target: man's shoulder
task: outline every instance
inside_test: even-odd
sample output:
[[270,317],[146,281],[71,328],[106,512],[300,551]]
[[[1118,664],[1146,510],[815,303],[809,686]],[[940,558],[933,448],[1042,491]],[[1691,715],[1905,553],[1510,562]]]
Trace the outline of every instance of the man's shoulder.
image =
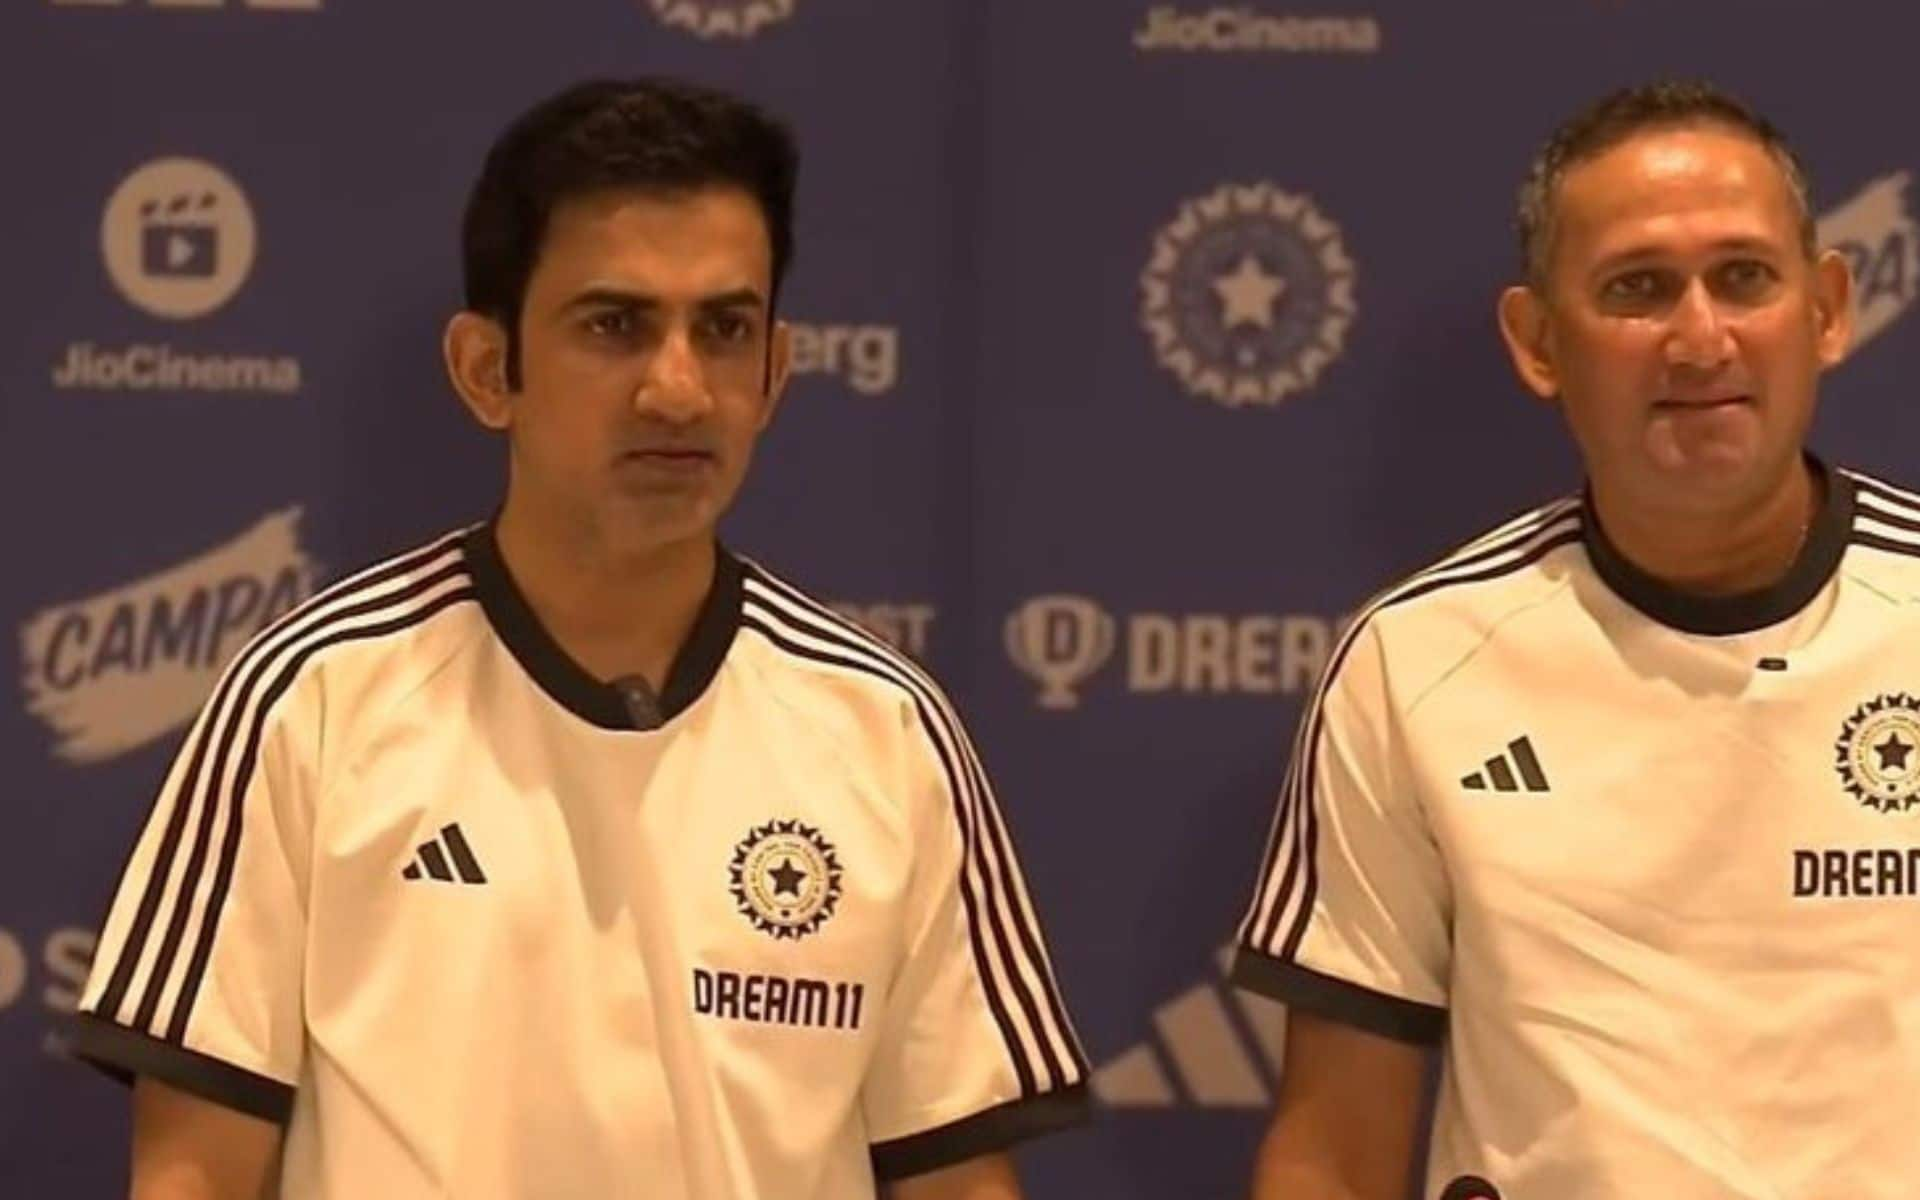
[[913,724],[936,718],[959,726],[950,698],[928,669],[902,648],[860,622],[841,608],[751,558],[742,558],[741,629],[755,647],[757,663],[777,680],[782,690],[821,702],[883,707],[900,712]]
[[[336,702],[369,685],[390,686],[430,672],[450,649],[448,616],[463,609],[478,612],[466,543],[472,529],[464,527],[352,569],[255,634],[227,667],[227,687],[251,694],[261,707],[272,706],[283,694],[298,698],[321,683]],[[352,705],[335,703],[328,706],[337,711]]]
[[1357,611],[1352,627],[1393,643],[1420,643],[1450,627],[1482,631],[1512,612],[1564,587],[1568,581],[1567,550],[1578,552],[1583,540],[1584,509],[1578,496],[1568,496],[1532,508],[1499,524],[1382,589]]

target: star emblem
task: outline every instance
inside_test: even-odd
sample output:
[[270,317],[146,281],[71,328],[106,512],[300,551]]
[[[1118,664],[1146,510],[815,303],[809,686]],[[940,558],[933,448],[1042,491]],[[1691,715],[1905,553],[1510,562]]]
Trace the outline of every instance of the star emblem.
[[800,896],[799,885],[807,876],[805,872],[796,869],[791,859],[783,859],[779,866],[769,871],[768,875],[774,882],[774,894],[779,895],[790,895],[796,897]]
[[841,896],[842,867],[834,847],[819,830],[797,819],[777,819],[752,828],[734,848],[728,867],[729,889],[738,910],[755,928],[775,939],[799,939],[816,932],[833,913]]
[[1267,273],[1253,254],[1245,254],[1233,272],[1214,279],[1212,286],[1223,305],[1222,323],[1230,330],[1244,324],[1267,330],[1272,327],[1274,303],[1286,290],[1285,280]]
[[1897,731],[1890,732],[1886,741],[1876,744],[1873,748],[1879,759],[1879,769],[1886,771],[1907,771],[1908,758],[1914,748],[1913,744],[1902,741]]

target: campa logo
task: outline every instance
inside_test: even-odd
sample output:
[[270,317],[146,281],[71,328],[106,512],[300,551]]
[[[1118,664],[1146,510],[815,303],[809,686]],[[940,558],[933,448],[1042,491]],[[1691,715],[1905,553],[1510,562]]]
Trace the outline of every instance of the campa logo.
[[1920,234],[1909,208],[1910,172],[1897,171],[1870,182],[1845,203],[1822,216],[1816,225],[1819,244],[1844,254],[1854,275],[1855,316],[1854,347],[1855,351],[1896,323],[1912,306],[1920,279]]
[[144,746],[189,721],[211,690],[220,670],[246,639],[311,595],[318,565],[301,550],[298,539],[299,507],[268,514],[236,537],[187,561],[110,591],[42,610],[22,625],[21,640],[27,708],[57,735],[54,755],[74,764],[97,763]]
[[1200,981],[1154,1011],[1154,1034],[1109,1060],[1095,1071],[1091,1081],[1094,1094],[1106,1106],[1116,1108],[1164,1108],[1185,1105],[1206,1108],[1268,1109],[1274,1101],[1274,1086],[1282,1065],[1286,1027],[1284,1007],[1270,999],[1231,987],[1225,977],[1234,952],[1228,947],[1218,955],[1220,978]]

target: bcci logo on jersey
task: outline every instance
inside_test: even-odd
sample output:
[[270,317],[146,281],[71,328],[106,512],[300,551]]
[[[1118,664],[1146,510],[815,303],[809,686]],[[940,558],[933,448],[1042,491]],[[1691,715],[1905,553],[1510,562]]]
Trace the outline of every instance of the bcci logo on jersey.
[[1073,595],[1050,595],[1032,598],[1007,618],[1004,630],[1006,646],[1013,663],[1042,685],[1037,703],[1048,710],[1077,708],[1080,699],[1075,689],[1103,666],[1115,649],[1116,623],[1097,603],[1085,597]]
[[648,0],[649,6],[665,24],[682,29],[702,38],[736,37],[743,38],[754,36],[765,26],[785,20],[793,14],[795,0]]
[[1817,236],[1821,245],[1839,251],[1847,260],[1855,280],[1855,349],[1880,334],[1908,311],[1920,286],[1920,232],[1908,208],[1909,173],[1901,170],[1872,181],[1848,201],[1819,219]]
[[218,673],[244,640],[312,594],[318,567],[298,545],[299,507],[270,514],[228,542],[183,563],[109,591],[40,611],[24,624],[20,633],[27,708],[60,737],[54,753],[75,764],[96,763],[143,746],[188,721],[210,692]]
[[729,865],[730,889],[737,907],[755,928],[777,939],[799,939],[818,930],[833,913],[841,894],[841,867],[833,846],[814,828],[797,820],[776,820],[755,828],[737,845]]
[[1272,405],[1308,388],[1341,353],[1355,314],[1355,266],[1344,246],[1340,230],[1306,198],[1265,182],[1247,186],[1228,185],[1185,203],[1174,220],[1157,235],[1143,278],[1141,319],[1160,364],[1173,372],[1190,392],[1231,406]]
[[1836,743],[1836,768],[1845,789],[1863,805],[1883,812],[1904,812],[1920,804],[1920,757],[1914,753],[1920,746],[1920,699],[1905,693],[1883,694],[1857,708],[1844,724]]

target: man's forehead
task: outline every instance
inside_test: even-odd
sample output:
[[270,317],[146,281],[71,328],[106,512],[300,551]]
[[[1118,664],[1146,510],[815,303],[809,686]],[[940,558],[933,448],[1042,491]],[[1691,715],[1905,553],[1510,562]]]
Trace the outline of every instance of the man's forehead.
[[698,289],[728,290],[748,286],[763,289],[772,264],[766,224],[756,201],[741,188],[713,187],[681,191],[609,189],[571,198],[557,206],[549,219],[535,275],[608,278],[631,275],[633,284],[670,282]]
[[1559,216],[1568,234],[1586,240],[1609,240],[1641,230],[1662,228],[1706,216],[1749,238],[1796,239],[1794,205],[1786,174],[1774,154],[1753,137],[1709,124],[1656,129],[1637,134],[1568,169],[1560,184]]

